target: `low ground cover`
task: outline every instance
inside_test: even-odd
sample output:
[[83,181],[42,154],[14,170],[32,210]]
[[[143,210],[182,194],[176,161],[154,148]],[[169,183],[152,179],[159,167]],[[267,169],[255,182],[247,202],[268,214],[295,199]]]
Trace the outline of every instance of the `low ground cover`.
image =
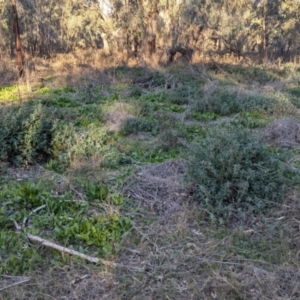
[[[41,83],[33,84],[31,94],[21,84],[0,88],[0,186],[0,249],[1,273],[0,299],[39,299],[68,297],[74,299],[298,299],[300,294],[298,253],[299,169],[299,148],[298,83],[300,75],[294,67],[293,71],[221,65],[218,75],[211,66],[200,66],[195,64],[187,67],[173,65],[163,70],[119,66],[99,71],[93,79],[88,73],[70,79],[50,73]],[[38,241],[37,237],[75,252],[71,255]]]

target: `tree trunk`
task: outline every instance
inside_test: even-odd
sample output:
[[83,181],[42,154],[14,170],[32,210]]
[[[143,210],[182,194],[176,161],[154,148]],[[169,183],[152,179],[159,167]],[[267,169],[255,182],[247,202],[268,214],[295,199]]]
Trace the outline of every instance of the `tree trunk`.
[[16,46],[17,60],[19,75],[20,78],[23,74],[24,68],[23,60],[21,43],[19,27],[18,21],[18,17],[16,4],[16,0],[12,0],[13,21],[14,23],[15,42]]
[[265,0],[263,1],[262,22],[262,42],[263,60],[263,65],[266,66],[268,58],[267,49],[267,37],[266,20],[266,2]]

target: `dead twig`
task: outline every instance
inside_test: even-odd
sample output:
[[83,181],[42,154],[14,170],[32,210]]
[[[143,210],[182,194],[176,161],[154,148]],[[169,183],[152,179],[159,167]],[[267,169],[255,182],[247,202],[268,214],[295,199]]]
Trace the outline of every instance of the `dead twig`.
[[98,258],[86,255],[77,251],[70,249],[60,245],[54,243],[42,238],[41,237],[30,234],[27,234],[28,239],[32,241],[37,242],[43,245],[44,246],[49,247],[63,253],[67,253],[84,259],[91,262],[95,263],[99,263],[100,262],[105,265],[110,266],[114,266],[114,263],[109,262],[107,261],[103,261]]
[[93,263],[100,264],[113,268],[125,268],[132,269],[136,271],[142,271],[145,269],[143,268],[138,268],[127,266],[120,264],[108,261],[98,258],[90,256],[84,254],[79,252],[49,241],[38,236],[33,235],[31,234],[27,234],[28,239],[34,242],[38,242],[44,246],[57,250],[62,253],[68,253],[68,254],[76,256]]
[[28,216],[24,218],[23,223],[23,228],[25,228],[26,224],[26,223],[28,220],[30,216],[46,207],[46,204],[45,204],[41,206],[39,207],[38,207],[31,212],[30,212]]
[[30,279],[31,278],[27,277],[25,278],[21,281],[14,283],[2,288],[0,288],[0,291],[2,291],[14,286],[21,284],[22,284],[29,281]]

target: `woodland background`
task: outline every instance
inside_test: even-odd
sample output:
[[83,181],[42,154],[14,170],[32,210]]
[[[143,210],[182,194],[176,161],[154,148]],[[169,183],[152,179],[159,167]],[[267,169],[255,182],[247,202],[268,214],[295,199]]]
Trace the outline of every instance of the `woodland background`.
[[[194,57],[208,59],[215,59],[230,55],[235,57],[239,60],[254,60],[259,63],[265,63],[269,60],[274,61],[288,60],[292,58],[298,59],[300,31],[299,17],[300,7],[298,0],[258,0],[254,1],[248,0],[159,0],[118,0],[104,1],[64,0],[60,1],[48,0],[21,0],[17,1],[20,31],[23,49],[27,56],[31,57],[40,56],[49,58],[61,53],[68,53],[78,49],[103,49],[105,54],[120,55],[124,59],[135,57],[144,58],[156,54],[157,60],[165,62],[172,61],[177,52],[190,59]],[[12,1],[0,1],[0,48],[2,55],[8,55],[13,56],[15,51],[14,40],[14,28],[12,15]]]

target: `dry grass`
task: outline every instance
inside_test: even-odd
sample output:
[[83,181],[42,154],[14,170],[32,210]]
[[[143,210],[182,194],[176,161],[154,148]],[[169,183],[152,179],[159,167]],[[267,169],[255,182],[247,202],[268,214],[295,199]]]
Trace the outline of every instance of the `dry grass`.
[[[41,269],[28,275],[29,281],[4,290],[0,295],[0,299],[80,299],[84,300],[97,299],[136,299],[176,299],[180,300],[201,299],[266,299],[282,300],[287,299],[295,300],[300,298],[300,277],[299,252],[300,246],[299,223],[300,198],[298,192],[291,193],[281,208],[266,216],[252,216],[252,222],[229,229],[217,227],[207,221],[204,213],[195,202],[185,194],[182,184],[185,162],[180,160],[173,160],[163,163],[139,168],[125,188],[130,198],[128,205],[124,206],[123,213],[133,219],[133,231],[119,247],[116,256],[110,258],[124,267],[114,269],[77,262],[64,255],[67,265],[53,266],[48,269]],[[53,172],[37,168],[33,170],[26,170],[33,176],[54,176]],[[6,287],[20,278],[1,277],[1,287]],[[40,251],[50,256],[54,254],[50,251],[41,247]],[[18,178],[21,171],[17,169],[11,175]],[[23,169],[22,178],[30,178]]]
[[293,147],[300,148],[300,123],[297,119],[293,118],[283,118],[285,119],[280,119],[273,122],[265,131],[264,136],[264,140],[269,142],[274,145],[278,146]]
[[117,102],[112,105],[111,105],[107,114],[106,121],[106,125],[108,126],[108,130],[111,131],[116,131],[120,130],[120,128],[123,122],[128,118],[133,116],[128,112],[129,108],[128,109],[128,104],[120,102]]
[[135,174],[128,185],[125,189],[125,194],[137,200],[145,209],[156,212],[159,215],[167,215],[176,211],[187,202],[187,195],[182,185],[182,178],[184,173],[185,163],[181,160],[172,160],[160,164],[152,165],[142,168]]
[[[0,300],[9,299],[26,299],[30,300],[37,299],[52,299],[61,300],[70,299],[75,300],[96,299],[104,299],[103,296],[107,294],[114,286],[117,282],[112,273],[105,270],[93,270],[92,266],[83,265],[76,263],[70,263],[69,265],[53,267],[49,269],[39,270],[38,272],[32,273],[28,282],[4,290],[0,296]],[[13,278],[5,278],[5,281],[1,279],[1,288],[9,285],[17,279]]]
[[[202,213],[197,206],[182,207],[181,210],[170,216],[161,216],[155,222],[149,211],[148,217],[144,209],[141,217],[152,220],[151,225],[136,226],[134,234],[134,240],[136,244],[129,243],[119,255],[124,264],[144,267],[145,271],[133,274],[127,272],[119,274],[126,279],[124,283],[117,286],[115,291],[118,295],[123,289],[123,296],[119,297],[115,296],[115,299],[266,299],[298,299],[300,295],[300,288],[299,284],[300,274],[299,264],[297,262],[298,233],[292,233],[288,228],[297,222],[284,219],[288,223],[282,223],[287,230],[284,234],[291,235],[274,249],[269,249],[269,253],[262,253],[266,256],[270,255],[270,259],[274,258],[273,263],[266,260],[246,258],[241,255],[236,255],[233,240],[244,234],[248,236],[249,240],[256,239],[261,240],[273,238],[275,234],[269,228],[287,213],[292,220],[299,208],[299,199],[291,199],[283,206],[282,211],[274,213],[266,222],[260,220],[249,228],[237,228],[226,232],[222,238],[215,237],[215,233],[221,230],[204,222]],[[278,255],[285,260],[275,259]],[[284,252],[279,254],[280,249]]]

